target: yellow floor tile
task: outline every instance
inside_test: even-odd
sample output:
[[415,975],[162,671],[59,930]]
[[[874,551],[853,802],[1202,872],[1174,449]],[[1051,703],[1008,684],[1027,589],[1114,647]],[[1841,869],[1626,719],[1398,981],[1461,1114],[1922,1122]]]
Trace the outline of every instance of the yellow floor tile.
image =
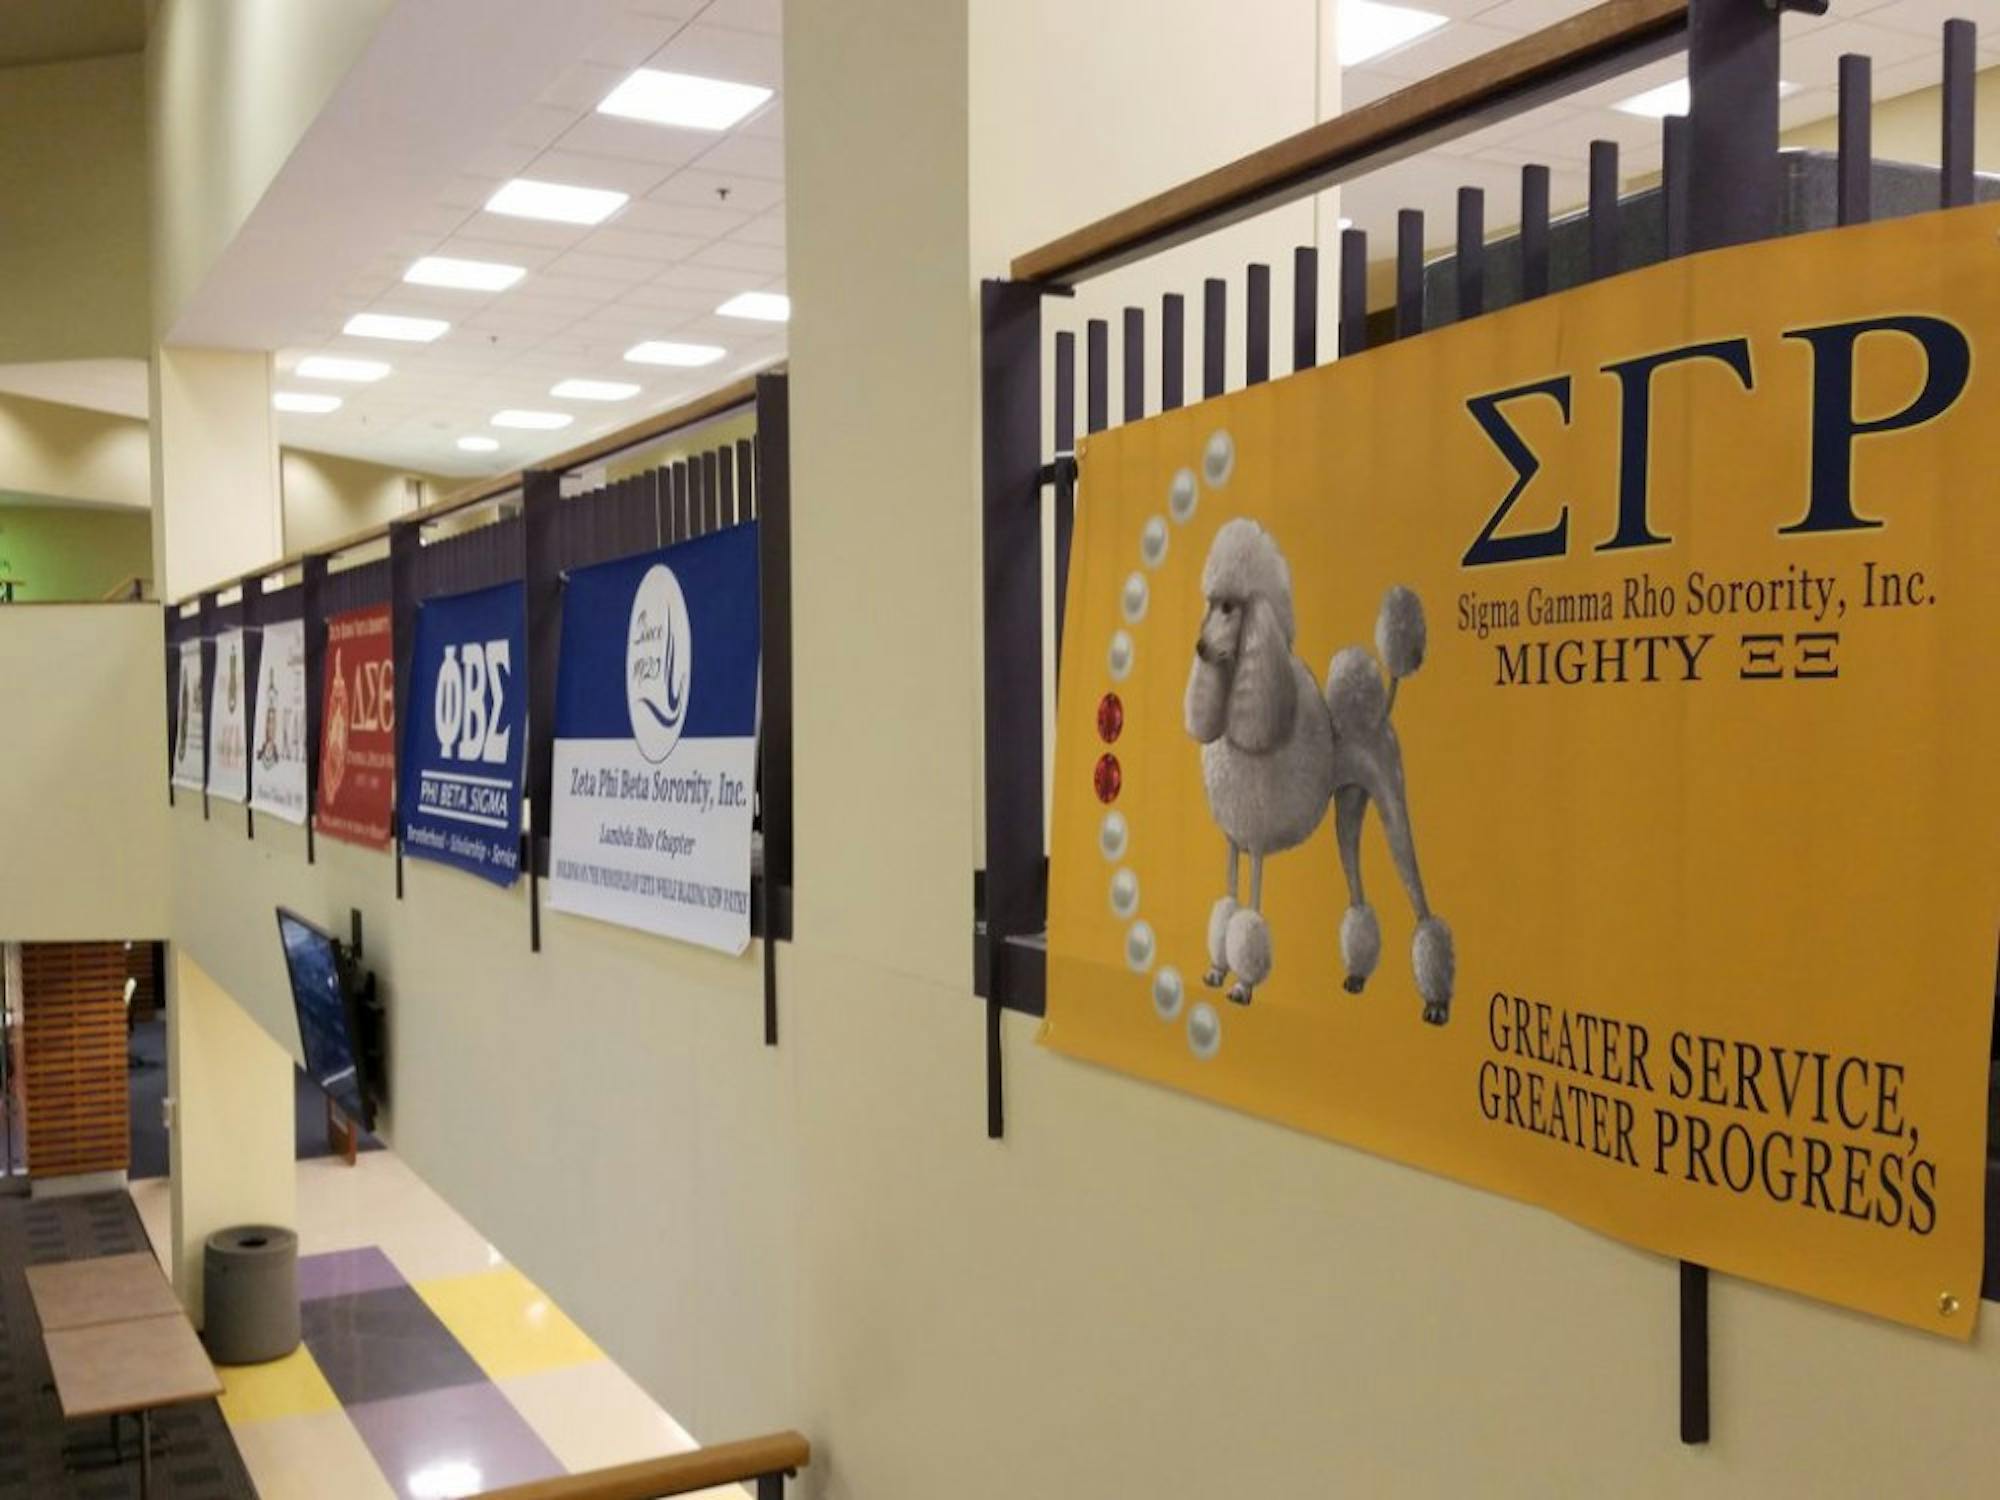
[[303,1344],[283,1359],[253,1366],[217,1366],[225,1390],[219,1402],[226,1421],[233,1428],[247,1423],[338,1410],[340,1403],[307,1348]]
[[496,1379],[604,1359],[602,1353],[533,1283],[510,1265],[498,1269],[416,1283],[416,1290],[491,1379]]

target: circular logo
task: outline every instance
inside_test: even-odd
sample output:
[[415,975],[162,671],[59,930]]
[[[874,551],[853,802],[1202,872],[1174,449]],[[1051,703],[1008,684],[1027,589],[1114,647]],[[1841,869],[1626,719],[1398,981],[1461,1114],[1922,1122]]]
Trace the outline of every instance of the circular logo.
[[626,671],[629,713],[636,744],[647,762],[663,762],[675,748],[685,725],[691,686],[692,634],[685,599],[673,571],[659,563],[648,570],[635,593],[629,622]]

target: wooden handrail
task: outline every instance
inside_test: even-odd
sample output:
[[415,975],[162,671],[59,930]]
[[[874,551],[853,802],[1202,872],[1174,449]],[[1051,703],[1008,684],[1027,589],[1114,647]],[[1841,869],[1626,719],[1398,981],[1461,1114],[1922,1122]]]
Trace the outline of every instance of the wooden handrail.
[[692,1493],[719,1485],[749,1481],[802,1468],[810,1461],[810,1444],[800,1433],[789,1431],[698,1449],[692,1452],[518,1485],[485,1493],[477,1500],[651,1500]]
[[[539,460],[535,470],[565,472],[656,438],[664,438],[755,400],[757,376],[784,372],[785,364],[781,362],[668,410],[637,421],[589,443]],[[413,523],[423,526],[520,489],[523,471],[514,471],[477,480],[413,511],[314,546],[292,552],[242,575],[220,581],[174,603],[186,603],[205,594],[242,586],[301,565],[307,556],[330,556],[388,538],[393,527]]]
[[130,602],[142,599],[147,578],[142,575],[134,575],[123,579],[103,594],[98,602]]
[[1680,49],[1687,28],[1689,0],[1608,0],[1602,4],[1244,156],[1031,250],[1013,260],[1010,275],[1016,280],[1068,285],[1323,189]]

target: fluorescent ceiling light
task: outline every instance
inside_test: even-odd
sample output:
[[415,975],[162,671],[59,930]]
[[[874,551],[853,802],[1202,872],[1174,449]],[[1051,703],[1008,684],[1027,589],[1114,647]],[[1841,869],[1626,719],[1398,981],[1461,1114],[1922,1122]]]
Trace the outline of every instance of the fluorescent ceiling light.
[[377,338],[407,342],[431,342],[442,336],[451,326],[446,320],[374,313],[360,313],[349,318],[342,331],[349,336]]
[[1448,17],[1417,9],[1370,0],[1341,0],[1337,22],[1338,58],[1342,67],[1357,66],[1400,47],[1445,25]]
[[500,263],[440,256],[425,256],[413,263],[403,277],[404,282],[421,285],[471,290],[498,291],[511,287],[527,273],[524,267]]
[[[1681,78],[1617,103],[1613,107],[1618,111],[1637,116],[1657,119],[1690,113],[1690,86],[1687,78]],[[1799,91],[1800,85],[1782,80],[1778,87],[1779,97],[1786,97]]]
[[613,190],[550,183],[515,177],[489,197],[485,205],[486,211],[509,216],[583,225],[594,225],[602,222],[626,203],[629,195]]
[[486,436],[468,435],[457,439],[456,446],[461,450],[469,452],[493,452],[500,446],[498,440]]
[[492,426],[503,428],[538,430],[551,430],[561,428],[571,424],[574,418],[568,413],[513,409],[507,409],[495,413],[489,420]]
[[691,368],[712,364],[723,358],[726,351],[717,346],[664,341],[645,341],[627,350],[623,358],[629,362]]
[[718,315],[769,322],[785,322],[789,320],[790,308],[789,297],[783,294],[764,292],[743,292],[731,298],[716,309]]
[[300,377],[362,383],[377,381],[391,373],[392,367],[386,362],[374,360],[321,355],[313,355],[300,359],[293,372]]
[[641,67],[632,73],[599,104],[598,112],[662,125],[719,132],[733,126],[773,96],[769,88]]
[[282,412],[306,414],[326,414],[338,409],[343,405],[342,397],[321,393],[280,391],[273,394],[273,407]]
[[550,395],[560,398],[599,401],[621,401],[639,393],[641,386],[635,383],[584,379],[566,379],[551,388]]

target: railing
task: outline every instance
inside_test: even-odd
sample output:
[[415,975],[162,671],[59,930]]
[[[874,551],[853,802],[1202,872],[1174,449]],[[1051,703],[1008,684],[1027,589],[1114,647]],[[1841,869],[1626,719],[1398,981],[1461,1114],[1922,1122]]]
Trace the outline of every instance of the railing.
[[102,595],[99,602],[138,602],[145,598],[145,588],[149,580],[142,576],[135,575],[122,580]]
[[[377,603],[391,605],[398,724],[404,722],[417,604],[425,597],[519,579],[527,586],[528,700],[537,706],[553,703],[563,574],[568,570],[690,539],[753,517],[759,522],[760,604],[763,620],[762,710],[755,823],[761,858],[752,878],[751,929],[763,942],[764,1038],[775,1046],[777,1021],[775,942],[792,931],[792,825],[788,386],[780,366],[517,472],[481,480],[417,510],[300,553],[287,555],[167,608],[167,695],[172,743],[179,642],[242,626],[248,677],[257,678],[261,626],[298,618],[306,621],[307,802],[317,804],[326,616]],[[529,951],[541,949],[540,881],[547,875],[553,784],[553,714],[537,709],[528,717],[522,868],[529,879]],[[563,494],[564,477],[614,455],[632,454],[737,411],[755,413],[755,437],[718,444],[579,494]],[[427,528],[487,506],[492,516],[446,535],[426,537]],[[397,899],[405,895],[400,840],[394,848]],[[308,815],[305,858],[316,860],[316,833]],[[213,667],[213,646],[204,644],[204,683]],[[247,836],[255,838],[256,814],[245,808]],[[366,558],[341,568],[335,561],[358,554]]]
[[[1591,143],[1588,209],[1552,224],[1548,166],[1522,167],[1518,234],[1511,245],[1488,243],[1483,191],[1459,189],[1454,253],[1427,266],[1423,213],[1406,209],[1398,216],[1393,312],[1370,315],[1367,234],[1343,230],[1334,296],[1341,356],[1643,263],[1785,233],[1785,162],[1779,151],[1779,19],[1784,10],[1825,13],[1828,0],[1612,0],[1589,11],[1230,163],[1017,257],[1012,280],[987,282],[981,297],[986,867],[975,873],[974,962],[977,993],[986,1000],[988,1136],[1004,1134],[1001,1012],[1043,1013],[1047,961],[1044,742],[1045,663],[1059,658],[1076,491],[1077,334],[1065,330],[1044,350],[1043,301],[1088,278],[1314,193],[1685,47],[1689,55],[1690,114],[1663,120],[1661,186],[1645,196],[1645,254],[1634,253],[1640,206],[1621,199],[1616,143]],[[1839,144],[1826,220],[1847,225],[1912,207],[1909,177],[1872,160],[1870,59],[1848,55],[1839,61]],[[1923,207],[1958,207],[1994,191],[1973,174],[1976,33],[1969,20],[1942,27],[1941,169],[1922,175]],[[1682,1440],[1705,1443],[1709,1433],[1706,1269],[1681,1266]],[[1273,375],[1271,268],[1246,267],[1242,348],[1246,385]],[[1159,308],[1157,411],[1184,404],[1189,311],[1181,294],[1167,293]],[[1091,318],[1084,331],[1082,404],[1086,432],[1112,426],[1111,323]],[[1227,282],[1206,279],[1198,302],[1201,399],[1225,393]],[[1318,364],[1319,250],[1293,251],[1292,368]],[[1147,416],[1147,312],[1130,306],[1122,314],[1122,422]],[[2000,1298],[2000,1157],[1989,1157],[1987,1297]],[[1044,576],[1044,493],[1053,495],[1053,571]],[[1054,590],[1054,653],[1043,649],[1044,590]],[[1054,373],[1053,399],[1044,403],[1044,360]],[[1041,445],[1045,414],[1054,434],[1053,456]]]
[[790,1431],[704,1448],[693,1452],[519,1485],[485,1493],[476,1500],[658,1500],[734,1483],[755,1483],[757,1500],[782,1500],[785,1479],[810,1462],[810,1444],[800,1433]]

